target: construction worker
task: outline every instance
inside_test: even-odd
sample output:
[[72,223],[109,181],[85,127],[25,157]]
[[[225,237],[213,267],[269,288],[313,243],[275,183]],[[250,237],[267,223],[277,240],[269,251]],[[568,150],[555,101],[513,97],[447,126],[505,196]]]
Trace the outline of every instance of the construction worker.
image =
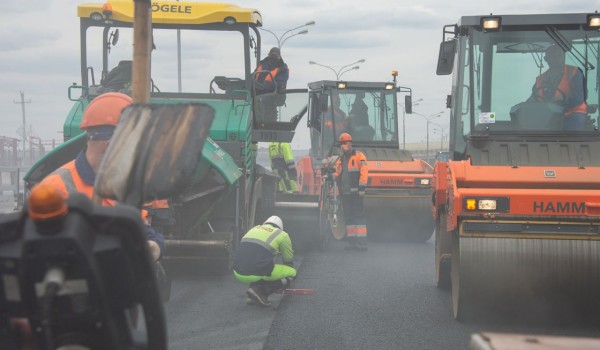
[[279,142],[271,142],[269,145],[269,155],[271,162],[271,167],[273,171],[279,178],[279,191],[289,193],[297,193],[298,189],[296,181],[297,177],[297,172],[295,164],[295,160],[289,143]]
[[340,107],[340,98],[338,94],[332,94],[331,99],[332,103],[323,114],[324,121],[323,123],[324,127],[323,134],[323,149],[331,152],[332,147],[336,138],[344,132],[347,131],[347,126],[346,114]]
[[368,123],[368,107],[364,101],[365,95],[365,91],[357,91],[355,95],[355,99],[352,105],[349,115],[354,117],[358,119],[364,123]]
[[[293,264],[294,250],[289,236],[283,229],[282,220],[277,216],[271,216],[261,225],[256,226],[248,231],[243,237],[235,254],[234,263],[234,275],[240,282],[250,284],[247,293],[247,303],[256,303],[262,306],[270,306],[268,296],[285,288],[297,274]],[[280,253],[284,264],[275,264],[274,259]]]
[[557,103],[563,106],[564,110],[563,130],[582,130],[585,125],[587,117],[587,105],[584,99],[584,83],[583,74],[580,68],[565,64],[565,51],[560,47],[556,45],[552,45],[546,49],[544,58],[549,67],[547,71],[538,76],[532,90],[532,94],[528,101],[549,102]]
[[342,133],[339,138],[342,153],[335,163],[335,168],[334,177],[338,184],[346,226],[346,235],[349,245],[346,249],[356,249],[362,251],[367,251],[367,232],[366,221],[364,211],[364,199],[365,191],[368,179],[368,169],[366,156],[361,152],[352,147],[352,136],[347,133]]
[[[132,103],[131,97],[122,93],[110,92],[96,97],[89,105],[83,114],[80,128],[87,133],[87,147],[77,155],[76,159],[67,163],[46,177],[42,182],[55,185],[67,199],[69,193],[77,192],[82,193],[91,199],[94,195],[94,181],[104,155],[107,149],[123,109]],[[154,260],[158,261],[165,246],[163,234],[158,233],[150,226],[146,225],[149,245]],[[113,200],[104,198],[100,203],[105,206],[113,206],[117,203]]]
[[369,124],[368,107],[364,101],[365,93],[364,91],[358,91],[347,119],[348,129],[352,134],[356,141],[372,141],[376,130]]
[[274,46],[269,52],[268,56],[259,62],[258,66],[255,71],[254,80],[255,91],[259,105],[263,108],[260,112],[263,121],[274,122],[277,120],[277,113],[276,106],[282,106],[285,102],[285,91],[289,77],[289,68],[282,58],[280,49]]

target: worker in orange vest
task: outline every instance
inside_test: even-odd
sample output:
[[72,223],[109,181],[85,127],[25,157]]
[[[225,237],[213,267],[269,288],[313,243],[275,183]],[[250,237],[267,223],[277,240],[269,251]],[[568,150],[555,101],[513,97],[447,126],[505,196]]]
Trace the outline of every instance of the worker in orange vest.
[[[42,182],[56,186],[66,199],[72,192],[79,192],[92,199],[94,192],[94,181],[104,155],[107,149],[123,109],[133,102],[130,96],[120,93],[110,92],[98,96],[89,104],[82,117],[80,128],[87,133],[87,146],[74,160],[67,163],[46,177]],[[154,259],[158,261],[165,246],[163,235],[157,232],[146,222],[149,246]],[[105,206],[113,206],[117,203],[114,200],[103,198],[101,204]],[[143,210],[142,215],[144,219],[147,213]]]
[[285,104],[285,91],[289,77],[289,68],[282,58],[280,49],[274,46],[269,52],[268,56],[260,61],[254,73],[254,89],[258,102],[258,106],[262,109],[258,110],[259,118],[267,122],[277,122],[277,107]]
[[364,210],[364,197],[368,179],[368,169],[366,156],[361,152],[352,147],[352,136],[347,133],[342,133],[339,138],[342,155],[335,161],[335,168],[334,177],[338,184],[346,226],[346,236],[349,243],[348,249],[356,249],[362,251],[367,251],[367,231],[366,220]]
[[269,55],[259,62],[254,79],[255,79],[256,95],[285,90],[289,76],[289,69],[287,64],[282,60],[280,48],[274,47],[269,51]]
[[322,146],[327,155],[331,155],[332,147],[335,143],[336,138],[337,138],[348,129],[346,113],[340,108],[341,103],[339,94],[331,94],[331,105],[327,107],[326,111],[324,111],[322,115],[323,121],[323,131],[322,129],[323,137]]
[[583,74],[580,68],[565,64],[565,51],[560,47],[556,45],[552,45],[546,49],[544,58],[549,67],[547,71],[538,76],[532,90],[532,94],[528,101],[549,102],[557,103],[563,106],[564,110],[563,130],[582,130],[585,126],[587,115],[587,105],[584,98],[584,83]]

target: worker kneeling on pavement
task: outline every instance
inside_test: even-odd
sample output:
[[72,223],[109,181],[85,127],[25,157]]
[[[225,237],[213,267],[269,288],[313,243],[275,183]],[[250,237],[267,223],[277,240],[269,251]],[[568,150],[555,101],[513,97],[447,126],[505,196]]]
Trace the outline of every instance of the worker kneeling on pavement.
[[[296,271],[293,266],[293,249],[290,237],[283,229],[282,220],[277,216],[271,216],[264,223],[253,228],[244,235],[235,254],[234,265],[234,275],[239,281],[250,285],[246,293],[248,297],[247,303],[257,303],[263,306],[270,306],[269,295],[285,288],[296,275]],[[280,253],[284,264],[276,264],[274,260]]]

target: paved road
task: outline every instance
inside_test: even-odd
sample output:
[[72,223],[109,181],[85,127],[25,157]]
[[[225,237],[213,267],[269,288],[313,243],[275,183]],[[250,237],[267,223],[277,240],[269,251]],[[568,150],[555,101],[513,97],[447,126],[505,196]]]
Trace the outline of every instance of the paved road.
[[560,320],[550,320],[525,314],[498,319],[495,314],[487,320],[460,323],[452,319],[450,293],[437,289],[433,283],[433,243],[411,244],[371,242],[367,252],[344,251],[342,242],[333,242],[325,253],[313,252],[303,256],[298,278],[294,283],[296,288],[314,288],[315,294],[311,296],[299,296],[293,295],[277,298],[272,309],[244,305],[245,286],[238,283],[230,276],[175,281],[173,299],[167,305],[170,345],[170,349],[437,349],[467,349],[470,333],[484,330],[493,331],[600,337],[600,326],[594,328]]

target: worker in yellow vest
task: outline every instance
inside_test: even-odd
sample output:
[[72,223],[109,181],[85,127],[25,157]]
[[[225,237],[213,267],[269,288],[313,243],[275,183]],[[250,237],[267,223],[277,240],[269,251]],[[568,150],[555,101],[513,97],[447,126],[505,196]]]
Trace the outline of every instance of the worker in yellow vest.
[[289,143],[279,142],[271,142],[269,146],[269,155],[271,162],[271,167],[273,171],[279,178],[279,191],[289,193],[294,193],[298,192],[298,189],[296,181],[297,177],[297,172],[294,157]]

